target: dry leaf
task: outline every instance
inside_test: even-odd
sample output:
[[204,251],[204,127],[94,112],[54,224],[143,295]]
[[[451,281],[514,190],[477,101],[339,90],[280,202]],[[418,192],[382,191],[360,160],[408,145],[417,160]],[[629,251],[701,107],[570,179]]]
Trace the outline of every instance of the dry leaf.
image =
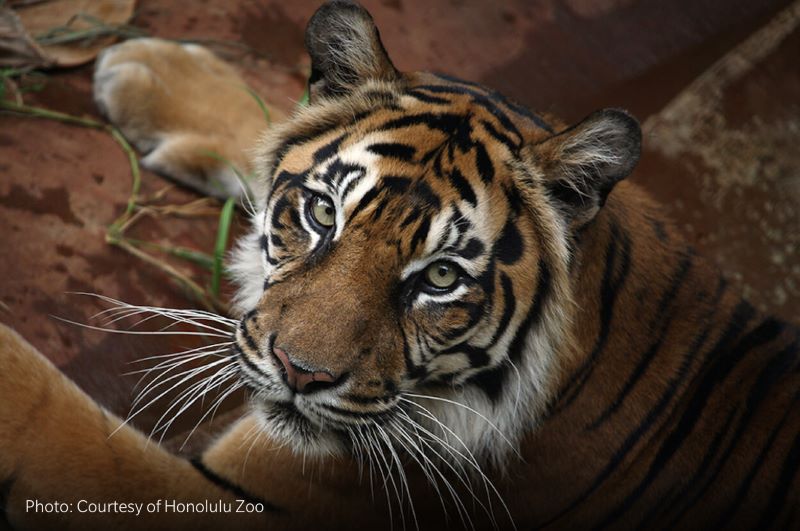
[[0,66],[18,68],[35,68],[49,65],[52,61],[28,34],[16,13],[8,8],[0,7]]
[[[83,39],[75,42],[63,43],[63,37],[69,34],[76,35],[91,33],[92,29],[113,27],[126,24],[133,15],[136,0],[52,0],[46,1],[24,0],[13,4],[26,33],[16,37],[21,41],[13,45],[30,55],[28,51],[29,44],[33,43],[44,58],[52,65],[65,67],[74,66],[91,61],[103,48],[118,40],[115,36],[104,36],[91,39]],[[6,36],[0,31],[0,38],[5,42]],[[56,42],[51,45],[46,42]]]

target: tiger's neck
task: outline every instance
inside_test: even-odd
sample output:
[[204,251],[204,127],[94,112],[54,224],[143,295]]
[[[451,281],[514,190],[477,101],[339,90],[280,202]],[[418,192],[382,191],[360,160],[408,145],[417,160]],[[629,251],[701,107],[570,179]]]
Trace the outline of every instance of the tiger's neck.
[[594,221],[580,234],[571,273],[576,310],[572,322],[577,355],[568,357],[557,396],[545,421],[523,443],[523,454],[538,485],[549,485],[547,492],[527,490],[520,494],[537,513],[531,521],[563,520],[563,514],[591,510],[591,503],[609,502],[606,496],[619,480],[621,474],[651,446],[701,369],[707,347],[738,300],[715,269],[705,264],[659,212],[659,207],[635,186],[624,181],[616,188]]
[[[715,268],[705,263],[662,215],[661,208],[636,186],[623,181],[615,190],[593,223],[579,235],[572,272],[575,309],[572,334],[577,346],[577,356],[570,356],[553,414],[572,409],[596,416],[588,420],[587,428],[598,430],[607,419],[624,414],[635,404],[643,403],[641,393],[646,390],[650,400],[654,391],[666,387],[672,375],[686,373],[684,355],[697,341],[696,336],[722,304],[732,305],[737,296],[725,297],[725,282]],[[676,382],[673,391],[678,394],[681,386]]]

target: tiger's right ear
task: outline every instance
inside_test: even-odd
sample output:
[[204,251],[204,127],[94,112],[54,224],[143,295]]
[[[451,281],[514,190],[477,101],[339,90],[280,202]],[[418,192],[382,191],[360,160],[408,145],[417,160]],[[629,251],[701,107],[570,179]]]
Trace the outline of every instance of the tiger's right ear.
[[370,14],[362,7],[354,2],[339,0],[335,0],[322,5],[312,17],[306,29],[305,44],[311,59],[312,70],[309,80],[309,98],[311,102],[320,97],[334,97],[347,93],[370,79],[390,81],[399,78],[399,74],[389,58],[380,39],[379,32]]

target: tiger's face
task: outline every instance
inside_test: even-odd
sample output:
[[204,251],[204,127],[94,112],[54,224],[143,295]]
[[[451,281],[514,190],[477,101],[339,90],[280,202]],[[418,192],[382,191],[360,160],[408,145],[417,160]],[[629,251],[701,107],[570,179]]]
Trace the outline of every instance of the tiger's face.
[[[594,139],[629,133],[626,114],[588,122],[588,126],[559,139],[552,125],[485,88],[450,78],[423,73],[399,74],[387,58],[368,13],[352,3],[332,3],[321,8],[309,25],[307,40],[313,67],[310,105],[286,125],[273,129],[258,158],[265,186],[252,235],[241,244],[234,265],[240,279],[239,305],[244,314],[235,338],[242,375],[252,389],[267,431],[303,448],[331,448],[347,442],[361,427],[421,425],[458,438],[476,450],[489,446],[496,430],[506,438],[517,439],[519,425],[533,422],[551,394],[569,301],[569,236],[602,202],[598,194],[555,176],[571,164],[595,170],[602,161],[588,159],[579,137],[592,130]],[[479,415],[470,415],[451,402],[458,402]],[[523,412],[512,402],[526,400]]]
[[[432,122],[433,105],[411,93],[384,93],[382,108],[355,123],[338,125],[320,136],[289,147],[275,166],[261,234],[261,260],[264,264],[263,292],[254,308],[243,318],[238,336],[244,373],[269,405],[270,413],[309,419],[313,425],[335,427],[382,417],[398,406],[403,392],[427,393],[426,388],[477,385],[491,395],[499,383],[485,377],[506,363],[521,320],[529,313],[541,273],[534,218],[524,207],[510,170],[511,147],[501,142],[485,142],[491,111],[465,97],[460,105],[448,104],[446,121]],[[513,287],[513,278],[528,280]]]

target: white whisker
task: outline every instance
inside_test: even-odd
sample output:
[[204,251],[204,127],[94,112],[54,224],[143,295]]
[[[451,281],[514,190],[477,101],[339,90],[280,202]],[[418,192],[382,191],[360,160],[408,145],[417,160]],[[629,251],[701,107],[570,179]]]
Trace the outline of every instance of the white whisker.
[[132,335],[181,335],[207,337],[217,337],[225,339],[230,339],[231,335],[224,335],[216,333],[181,331],[138,331],[111,329],[94,326],[81,323],[57,316],[51,314],[51,317],[60,321],[88,329],[105,332],[112,333]]
[[408,397],[438,401],[439,401],[460,407],[476,415],[490,426],[502,439],[517,456],[521,459],[523,458],[516,447],[496,425],[484,415],[476,410],[466,405],[450,399],[428,395],[415,394],[406,392],[403,394]]

